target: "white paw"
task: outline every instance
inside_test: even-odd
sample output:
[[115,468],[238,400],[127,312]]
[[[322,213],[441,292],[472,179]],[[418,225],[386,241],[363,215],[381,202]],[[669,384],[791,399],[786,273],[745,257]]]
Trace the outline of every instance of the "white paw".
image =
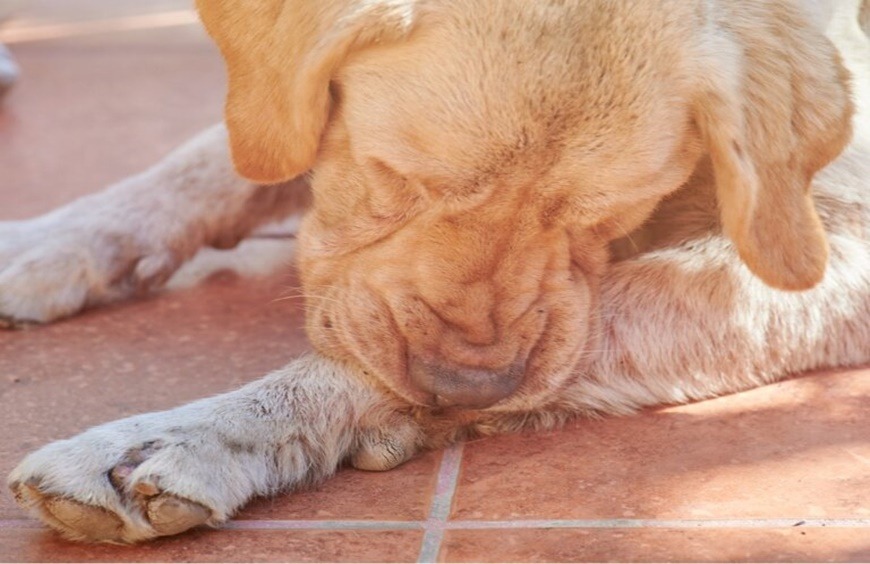
[[254,468],[263,462],[262,447],[254,444],[235,444],[210,432],[207,426],[190,420],[179,425],[167,412],[136,417],[97,427],[71,439],[54,442],[31,454],[9,475],[8,482],[18,504],[69,539],[95,542],[133,542],[179,533],[198,525],[220,523],[251,496],[255,486],[246,475],[250,462]]
[[[304,451],[287,444],[284,448],[268,441],[240,441],[216,430],[204,416],[180,422],[169,412],[142,415],[96,427],[71,439],[51,443],[26,457],[8,477],[8,484],[20,506],[68,539],[89,542],[131,543],[181,533],[198,525],[219,525],[256,494],[273,493],[297,484],[316,482],[332,473],[334,465],[313,473]],[[381,471],[394,468],[416,454],[420,430],[408,421],[395,429],[362,432],[350,461],[359,469]]]
[[134,542],[179,533],[202,524],[215,525],[227,520],[253,496],[273,494],[305,484],[310,485],[330,476],[347,458],[361,470],[388,470],[411,458],[425,442],[421,428],[411,415],[394,411],[383,396],[347,376],[346,367],[312,356],[303,357],[265,378],[232,392],[162,412],[150,413],[101,425],[68,440],[56,441],[27,456],[9,476],[8,483],[20,505],[68,538],[94,542]]
[[73,208],[66,208],[52,214],[26,221],[0,222],[0,324],[11,325],[46,322],[73,314],[88,306],[120,299],[162,283],[176,270],[180,262],[175,255],[157,241],[140,226],[119,224],[118,220],[98,214],[89,215],[77,206],[79,213]]

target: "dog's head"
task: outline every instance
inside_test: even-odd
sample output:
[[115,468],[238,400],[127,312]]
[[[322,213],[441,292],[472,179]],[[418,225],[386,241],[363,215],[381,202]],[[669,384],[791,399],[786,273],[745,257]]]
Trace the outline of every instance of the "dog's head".
[[723,228],[750,269],[768,284],[785,289],[808,289],[823,277],[828,247],[808,189],[813,174],[839,154],[848,137],[850,109],[845,73],[831,44],[784,0],[616,2],[604,0],[198,0],[202,18],[226,58],[229,80],[226,116],[235,164],[242,175],[263,183],[282,181],[311,170],[314,202],[300,232],[300,270],[309,302],[308,333],[314,345],[327,355],[352,358],[396,393],[413,403],[513,409],[534,406],[565,383],[594,336],[596,283],[608,260],[607,243],[639,226],[661,199],[684,183],[702,156],[709,155],[715,174]]

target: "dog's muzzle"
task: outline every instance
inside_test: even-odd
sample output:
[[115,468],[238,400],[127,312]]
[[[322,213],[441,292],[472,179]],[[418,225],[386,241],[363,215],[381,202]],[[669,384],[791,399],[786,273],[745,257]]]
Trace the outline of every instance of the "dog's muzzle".
[[414,358],[409,361],[409,375],[411,383],[419,389],[434,396],[436,405],[444,407],[457,407],[469,409],[480,409],[490,406],[507,397],[516,391],[522,381],[525,370],[525,362],[516,362],[502,371],[475,367],[451,366],[427,362]]

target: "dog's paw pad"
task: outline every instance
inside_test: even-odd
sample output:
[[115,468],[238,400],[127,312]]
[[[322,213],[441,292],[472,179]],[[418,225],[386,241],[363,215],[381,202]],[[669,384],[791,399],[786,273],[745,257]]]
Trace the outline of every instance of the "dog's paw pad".
[[34,509],[43,520],[68,539],[95,542],[121,542],[124,525],[121,519],[112,512],[102,508],[86,504],[64,497],[47,494],[40,490],[33,479],[23,483],[11,483],[10,487],[17,503],[22,507]]
[[42,507],[59,525],[61,532],[73,538],[83,540],[109,542],[120,542],[124,526],[122,520],[115,514],[105,509],[88,505],[66,498],[49,496],[44,499]]
[[146,514],[149,521],[156,532],[162,536],[174,535],[206,523],[211,517],[211,511],[203,505],[192,501],[167,494],[161,494],[149,499],[146,504]]

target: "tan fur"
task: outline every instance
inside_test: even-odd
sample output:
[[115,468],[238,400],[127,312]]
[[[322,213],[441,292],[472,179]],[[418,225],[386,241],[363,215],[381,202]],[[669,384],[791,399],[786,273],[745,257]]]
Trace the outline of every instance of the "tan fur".
[[[244,0],[230,0],[219,2],[201,2],[199,9],[203,21],[211,30],[226,60],[230,90],[226,105],[226,120],[230,130],[235,164],[243,175],[255,181],[272,183],[291,179],[306,171],[314,164],[319,140],[329,114],[329,82],[333,73],[351,52],[402,34],[411,21],[403,2],[376,2],[348,3],[342,0],[323,0],[316,2],[260,2],[253,4]],[[249,32],[238,33],[240,23]],[[292,135],[287,135],[287,126],[292,127]]]
[[[284,21],[240,17],[235,28],[217,5],[232,11],[233,2],[201,2],[205,25],[223,48],[230,75],[228,122],[232,137],[265,128],[306,155],[313,155],[315,203],[301,231],[300,267],[307,293],[324,297],[312,303],[307,330],[317,348],[329,355],[355,359],[410,402],[431,403],[413,384],[415,366],[484,369],[505,376],[517,362],[526,367],[523,390],[550,389],[574,369],[587,340],[593,288],[607,260],[606,243],[640,225],[658,201],[683,184],[705,152],[711,156],[723,228],[750,269],[770,286],[799,291],[817,285],[825,273],[829,248],[808,187],[814,174],[841,152],[851,135],[848,77],[833,46],[799,9],[785,2],[531,3],[508,0],[482,3],[459,1],[407,2],[345,2],[341,18],[333,8],[301,2],[332,54],[294,59],[293,53],[310,51],[310,34],[275,35],[269,50],[244,49],[244,57],[226,45],[258,40]],[[261,113],[274,99],[274,91],[234,77],[255,75],[265,68],[295,82],[300,72],[317,74],[322,95],[333,82],[332,120],[311,135],[294,121]],[[234,144],[235,162],[277,172],[270,180],[282,180],[286,153]],[[292,97],[295,86],[286,88],[285,115],[326,113],[324,98]],[[391,38],[382,44],[359,43],[352,20],[363,8],[388,13],[368,22],[367,33]],[[405,14],[405,37],[397,39],[395,13]]]
[[[251,497],[325,478],[346,458],[364,469],[388,469],[420,450],[463,437],[554,425],[577,415],[628,413],[640,407],[701,399],[764,384],[810,368],[866,363],[870,357],[870,42],[859,26],[868,12],[866,0],[795,3],[782,0],[713,0],[630,2],[603,0],[199,0],[203,20],[228,62],[227,124],[237,171],[258,182],[280,182],[309,169],[313,200],[299,232],[299,268],[308,298],[307,333],[318,352],[236,392],[164,412],[113,422],[34,452],[11,474],[9,482],[20,503],[71,538],[130,542],[178,532],[180,528],[225,520]],[[219,127],[140,178],[46,217],[0,227],[0,281],[0,316],[49,320],[85,306],[89,296],[124,295],[109,273],[134,268],[143,256],[188,255],[198,246],[236,238],[276,213],[297,208],[291,188],[257,187],[227,174],[228,157],[206,166],[225,144]],[[158,222],[177,227],[169,238],[155,227],[118,253],[105,251],[141,209],[159,209]],[[46,233],[77,237],[80,261],[59,262],[66,247],[27,243]],[[95,265],[71,293],[63,283],[85,263]],[[50,266],[57,273],[35,293],[28,291]],[[161,194],[141,189],[145,181],[165,187]]]
[[[808,289],[818,283],[824,274],[828,252],[823,229],[813,205],[810,182],[815,173],[836,157],[849,139],[852,108],[847,87],[848,78],[831,43],[806,22],[802,13],[786,4],[734,3],[705,15],[717,39],[706,43],[711,51],[703,56],[698,73],[706,83],[698,100],[699,123],[710,147],[724,229],[736,244],[741,257],[753,271],[771,286],[792,290]],[[770,33],[758,33],[759,23],[768,27]]]

